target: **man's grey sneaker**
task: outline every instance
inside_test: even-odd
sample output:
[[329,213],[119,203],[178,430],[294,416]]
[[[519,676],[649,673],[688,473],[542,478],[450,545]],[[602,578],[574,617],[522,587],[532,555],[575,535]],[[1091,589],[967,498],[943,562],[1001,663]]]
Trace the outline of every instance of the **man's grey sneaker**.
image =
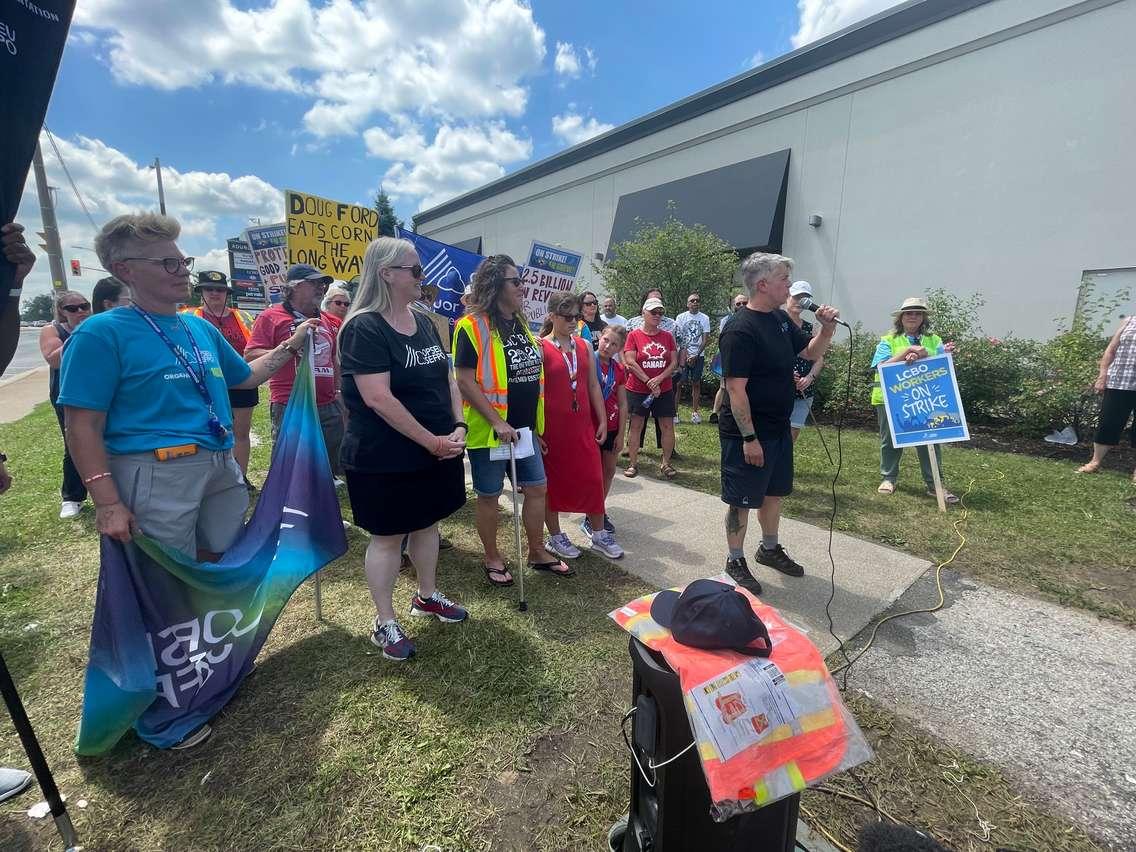
[[790,557],[780,544],[774,550],[768,550],[760,545],[755,554],[756,561],[789,576],[800,577],[804,575],[804,568]]
[[14,768],[0,767],[0,802],[5,801],[25,791],[32,783],[32,775],[26,771]]
[[211,727],[207,722],[189,734],[179,742],[171,747],[174,750],[182,750],[192,748],[204,742],[208,739],[211,734]]
[[726,573],[734,580],[737,585],[741,586],[755,595],[760,595],[762,591],[761,583],[752,575],[744,557],[737,559],[728,559],[726,563]]
[[545,545],[547,549],[553,552],[562,558],[578,558],[582,552],[572,543],[564,532],[561,532],[548,538]]
[[624,555],[624,551],[615,540],[613,534],[605,530],[594,533],[591,537],[592,541],[592,549],[597,550],[612,559],[619,559]]

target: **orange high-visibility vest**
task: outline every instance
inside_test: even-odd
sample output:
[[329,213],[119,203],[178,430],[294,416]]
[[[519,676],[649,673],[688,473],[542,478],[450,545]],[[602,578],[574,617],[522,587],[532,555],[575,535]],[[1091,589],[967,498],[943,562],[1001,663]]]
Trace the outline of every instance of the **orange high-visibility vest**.
[[[242,311],[231,307],[230,312],[235,317],[238,326],[241,331],[246,344],[250,337],[251,333],[250,325]],[[205,315],[203,306],[189,309],[185,312],[210,321]]]
[[[487,316],[466,314],[457,320],[454,328],[453,351],[457,351],[458,335],[465,334],[479,355],[475,374],[477,383],[497,415],[503,420],[507,418],[508,404],[507,370],[503,343],[497,329],[491,329]],[[467,447],[473,449],[497,446],[499,442],[489,422],[466,399],[463,403],[463,419],[469,425],[466,440]],[[536,422],[536,434],[544,434],[544,371],[542,366],[540,375]],[[525,323],[525,331],[538,353],[543,350]]]

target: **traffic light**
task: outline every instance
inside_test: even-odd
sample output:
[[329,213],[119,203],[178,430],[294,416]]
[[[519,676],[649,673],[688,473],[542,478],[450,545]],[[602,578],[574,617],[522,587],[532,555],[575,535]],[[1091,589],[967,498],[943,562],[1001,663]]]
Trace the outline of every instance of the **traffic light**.
[[81,276],[81,265],[79,259],[73,259],[70,261],[71,269],[71,274],[74,276]]

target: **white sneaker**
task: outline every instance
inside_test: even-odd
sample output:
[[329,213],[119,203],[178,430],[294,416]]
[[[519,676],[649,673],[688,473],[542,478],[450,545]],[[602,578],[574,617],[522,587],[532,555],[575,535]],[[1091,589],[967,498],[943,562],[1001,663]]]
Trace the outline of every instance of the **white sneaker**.
[[619,559],[624,555],[624,551],[617,543],[612,533],[603,530],[592,534],[592,549],[597,550],[612,559]]
[[80,514],[82,503],[74,501],[63,501],[61,504],[60,519],[69,519],[77,517]]
[[693,413],[691,417],[691,424],[699,424],[703,421],[699,413]]
[[547,549],[561,557],[570,559],[579,557],[581,554],[580,550],[573,544],[565,533],[562,532],[548,538],[545,545]]
[[673,417],[674,421],[676,425],[681,423],[681,417],[677,415]]

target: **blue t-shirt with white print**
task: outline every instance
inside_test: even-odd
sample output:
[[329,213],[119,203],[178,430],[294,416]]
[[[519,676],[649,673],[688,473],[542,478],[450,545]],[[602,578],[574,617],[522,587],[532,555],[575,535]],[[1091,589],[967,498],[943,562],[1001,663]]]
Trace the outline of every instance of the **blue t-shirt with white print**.
[[204,362],[206,382],[217,418],[230,431],[223,439],[213,435],[208,426],[209,412],[196,385],[169,347],[133,308],[121,307],[88,318],[74,331],[62,356],[59,405],[107,412],[103,439],[109,454],[150,452],[161,447],[194,444],[215,452],[233,447],[231,410],[227,389],[246,380],[252,369],[210,323],[191,315],[149,315],[200,375],[200,368],[187,334],[192,334]]

